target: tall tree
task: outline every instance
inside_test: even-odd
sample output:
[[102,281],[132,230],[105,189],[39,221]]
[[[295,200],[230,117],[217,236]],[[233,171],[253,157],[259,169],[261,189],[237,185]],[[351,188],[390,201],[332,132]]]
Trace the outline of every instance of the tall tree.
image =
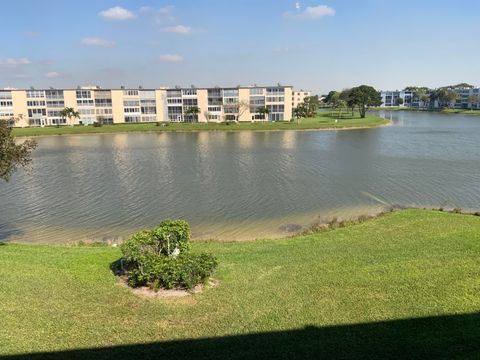
[[360,85],[362,86],[355,87],[351,89],[351,95],[352,99],[358,108],[360,113],[361,118],[366,118],[366,113],[370,107],[375,106],[380,106],[382,103],[382,99],[380,93],[372,87],[365,85]]
[[310,97],[305,97],[303,102],[305,106],[307,112],[307,116],[310,117],[315,117],[317,113],[319,106],[320,102],[319,104],[318,96],[308,96]]
[[356,106],[356,104],[353,98],[352,97],[352,89],[344,89],[340,94],[340,96],[339,96],[341,100],[345,101],[346,105],[351,111],[352,117],[354,116],[354,110]]
[[36,148],[36,142],[33,140],[26,140],[22,143],[18,144],[12,135],[12,124],[18,119],[11,119],[10,121],[4,120],[0,120],[0,179],[8,182],[14,171],[21,167],[25,168],[31,161],[31,152]]
[[399,106],[403,105],[404,103],[404,102],[403,98],[399,97],[396,99],[396,105]]

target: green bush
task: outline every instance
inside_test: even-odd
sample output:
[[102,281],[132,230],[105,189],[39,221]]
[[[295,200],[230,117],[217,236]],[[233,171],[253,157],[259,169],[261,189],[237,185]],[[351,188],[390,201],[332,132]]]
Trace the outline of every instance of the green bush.
[[157,290],[161,288],[169,289],[176,288],[193,289],[197,284],[204,283],[213,273],[218,264],[216,258],[209,254],[190,254],[190,229],[188,223],[182,220],[166,220],[161,222],[159,226],[151,230],[144,230],[136,234],[122,244],[121,248],[123,255],[122,261],[116,263],[116,273],[119,265],[123,269],[119,272],[127,275],[129,285],[133,287],[148,286]]

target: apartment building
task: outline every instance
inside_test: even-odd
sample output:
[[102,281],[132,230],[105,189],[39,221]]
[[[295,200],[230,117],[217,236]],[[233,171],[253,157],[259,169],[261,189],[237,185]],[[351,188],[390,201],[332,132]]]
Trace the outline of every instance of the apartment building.
[[[425,103],[417,97],[415,91],[405,90],[398,90],[394,91],[379,91],[383,102],[382,107],[390,107],[403,106],[417,108],[426,107],[439,108],[441,105],[438,99]],[[449,106],[458,109],[480,109],[480,88],[476,87],[466,87],[464,88],[456,88],[452,90],[457,92],[458,96],[457,100]],[[477,97],[478,102],[474,103],[469,102],[470,97]],[[398,102],[400,98],[402,101]]]
[[299,90],[301,91],[293,91],[292,96],[292,108],[295,108],[302,103],[303,103],[306,97],[310,97],[311,96],[311,92],[309,91]]
[[[0,90],[0,118],[18,118],[17,126],[87,125],[99,122],[106,124],[165,121],[174,122],[212,122],[235,121],[283,121],[292,119],[292,108],[302,102],[309,92],[294,92],[292,86],[277,85],[264,87],[254,86],[223,88],[218,87],[212,88],[181,87],[171,88],[145,89],[141,88],[131,89],[104,89],[96,86],[80,87],[73,89],[8,89]],[[73,119],[63,118],[60,113],[64,107],[70,107],[78,111],[80,117]],[[268,114],[265,114],[264,108],[268,108]]]

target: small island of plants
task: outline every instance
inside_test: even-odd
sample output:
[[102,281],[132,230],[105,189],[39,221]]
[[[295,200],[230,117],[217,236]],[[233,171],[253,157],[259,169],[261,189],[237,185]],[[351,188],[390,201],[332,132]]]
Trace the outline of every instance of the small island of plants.
[[191,237],[189,224],[183,220],[164,220],[154,229],[140,231],[122,244],[121,249],[123,257],[113,264],[113,269],[116,274],[126,279],[129,286],[134,288],[146,286],[153,290],[166,289],[177,289],[192,290],[198,285],[206,283],[215,270],[218,264],[217,260],[213,255],[206,253],[191,253],[190,237]]

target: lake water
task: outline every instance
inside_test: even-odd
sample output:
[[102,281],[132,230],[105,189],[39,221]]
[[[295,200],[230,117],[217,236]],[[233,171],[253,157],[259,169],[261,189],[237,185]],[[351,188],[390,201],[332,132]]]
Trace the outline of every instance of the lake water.
[[425,207],[459,207],[470,210],[480,210],[480,117],[416,112],[385,112],[385,116],[392,119],[394,125],[378,129],[339,131],[229,132],[108,134],[38,138],[31,173],[18,172],[9,183],[0,183],[0,239],[6,241],[62,243],[82,240],[109,241],[120,240],[143,228],[152,227],[165,218],[183,218],[189,221],[195,238],[242,239],[285,236],[318,221],[374,213],[389,205]]

